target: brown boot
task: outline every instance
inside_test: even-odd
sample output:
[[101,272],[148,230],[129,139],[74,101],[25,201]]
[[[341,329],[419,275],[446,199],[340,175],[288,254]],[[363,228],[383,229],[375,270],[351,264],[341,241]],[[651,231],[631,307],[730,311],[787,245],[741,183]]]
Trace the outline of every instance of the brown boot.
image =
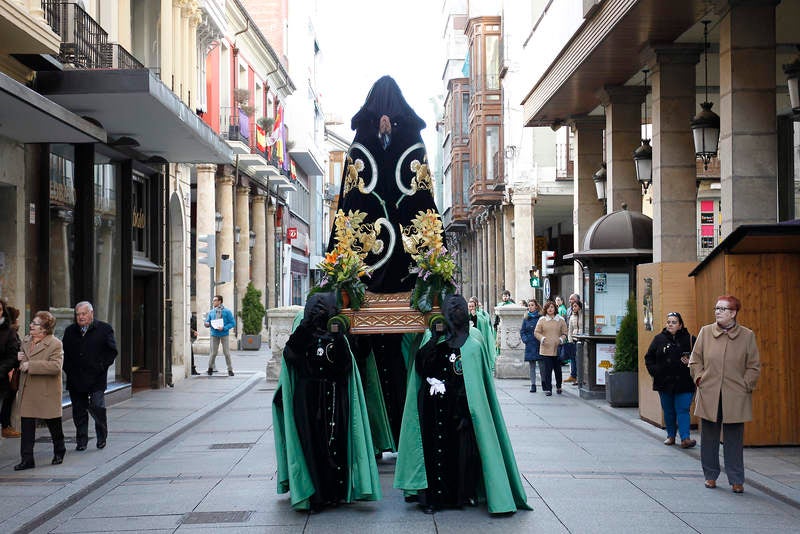
[[2,428],[2,432],[1,433],[3,438],[19,438],[21,435],[21,433],[12,427],[10,426],[8,427]]
[[686,449],[694,447],[696,444],[696,440],[687,438],[682,440],[680,446],[681,448]]

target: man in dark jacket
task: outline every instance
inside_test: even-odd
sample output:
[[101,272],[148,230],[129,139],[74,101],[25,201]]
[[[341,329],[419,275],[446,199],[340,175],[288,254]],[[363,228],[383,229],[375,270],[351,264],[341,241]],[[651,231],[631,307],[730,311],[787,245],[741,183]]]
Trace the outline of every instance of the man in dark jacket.
[[72,403],[72,414],[76,429],[76,450],[81,451],[85,450],[88,442],[88,412],[94,418],[98,449],[106,447],[108,430],[104,395],[107,384],[107,370],[113,363],[117,355],[117,350],[113,328],[107,323],[95,320],[91,303],[84,301],[75,305],[76,322],[66,328],[63,338],[64,360],[63,369],[67,376],[67,387]]

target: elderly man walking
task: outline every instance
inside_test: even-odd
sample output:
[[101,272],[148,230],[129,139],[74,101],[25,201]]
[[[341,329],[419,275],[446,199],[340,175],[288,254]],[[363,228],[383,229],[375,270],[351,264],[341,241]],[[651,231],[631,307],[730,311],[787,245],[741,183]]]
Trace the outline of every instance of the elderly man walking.
[[113,364],[118,352],[112,327],[107,323],[94,319],[93,305],[89,302],[83,301],[75,305],[76,322],[66,328],[63,339],[64,359],[63,369],[67,376],[67,386],[72,404],[72,415],[76,430],[76,450],[81,451],[86,449],[88,441],[88,413],[94,418],[98,450],[104,448],[107,442],[108,429],[104,394],[107,386],[107,370]]

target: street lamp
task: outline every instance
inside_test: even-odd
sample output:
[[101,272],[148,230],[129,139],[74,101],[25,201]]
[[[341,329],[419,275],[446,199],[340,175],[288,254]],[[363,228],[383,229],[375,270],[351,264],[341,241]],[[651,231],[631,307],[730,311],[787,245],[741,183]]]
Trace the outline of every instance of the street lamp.
[[241,235],[241,230],[240,226],[236,225],[234,228],[234,234],[235,244],[239,245],[240,241]]
[[593,174],[593,178],[596,189],[597,196],[599,201],[605,201],[607,197],[607,166],[605,162],[603,162],[598,170]]
[[705,101],[701,105],[702,111],[692,118],[690,125],[693,133],[693,137],[696,154],[696,158],[700,158],[703,162],[705,171],[707,170],[711,157],[717,157],[720,128],[720,117],[711,110],[713,103],[709,102],[708,95],[708,44],[707,40],[708,36],[708,28],[709,20],[704,20],[704,48],[705,66],[704,70],[705,74]]
[[256,239],[256,234],[252,229],[249,233],[249,248],[252,249],[255,247]]
[[222,230],[223,221],[223,217],[221,213],[217,212],[215,214],[215,232],[219,234]]
[[[800,89],[799,85],[800,79],[800,53],[792,63],[782,65],[785,74],[786,74],[791,106],[795,114],[800,114]],[[800,45],[798,45],[798,50],[800,50]]]
[[[643,138],[640,145],[633,153],[633,157],[635,165],[637,179],[642,187],[643,195],[646,193],[652,181],[652,150],[649,139]],[[647,122],[647,77],[648,69],[641,70],[644,74],[643,82],[645,89],[644,118],[645,129]]]

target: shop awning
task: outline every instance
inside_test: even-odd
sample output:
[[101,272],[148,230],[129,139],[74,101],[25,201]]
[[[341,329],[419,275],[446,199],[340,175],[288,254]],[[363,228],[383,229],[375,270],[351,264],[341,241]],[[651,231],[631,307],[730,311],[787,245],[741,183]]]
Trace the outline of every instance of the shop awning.
[[144,155],[162,158],[171,163],[233,163],[233,151],[220,136],[178,98],[166,85],[147,69],[116,70],[75,70],[48,72],[40,72],[37,77],[36,86],[39,92],[77,114],[97,122],[108,132],[109,138],[130,138],[134,140],[133,148]]
[[623,85],[643,67],[640,52],[650,43],[672,43],[705,15],[709,9],[707,1],[699,0],[606,0],[595,14],[584,22],[522,102],[524,109],[524,122],[526,126],[548,126],[573,116],[589,113],[600,104],[596,93],[605,85]]
[[0,135],[22,143],[79,143],[106,142],[106,134],[103,129],[78,116],[67,109],[5,75],[0,73]]

